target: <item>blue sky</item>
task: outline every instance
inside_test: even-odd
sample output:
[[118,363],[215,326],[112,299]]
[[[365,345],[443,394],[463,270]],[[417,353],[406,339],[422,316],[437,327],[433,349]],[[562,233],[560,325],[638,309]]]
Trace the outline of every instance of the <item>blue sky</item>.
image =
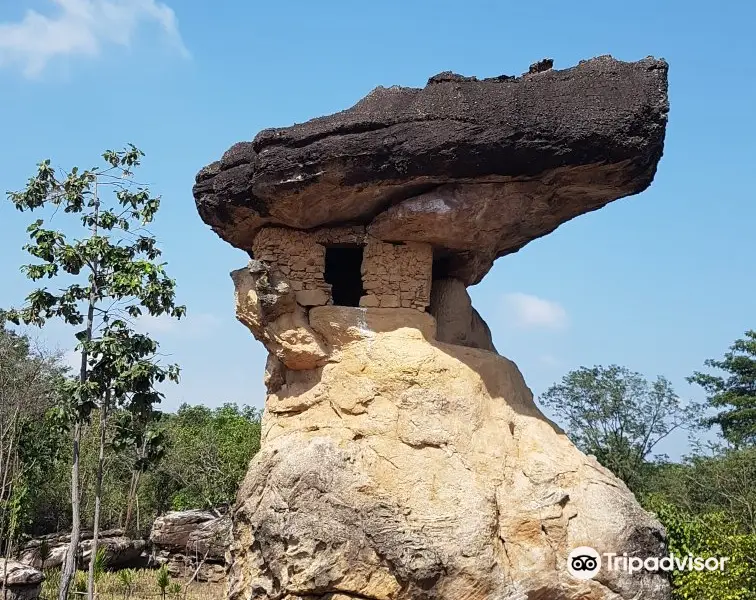
[[[710,357],[720,356],[734,339],[756,324],[756,198],[751,178],[756,167],[756,38],[753,34],[756,7],[744,2],[638,1],[631,3],[386,0],[382,2],[312,1],[273,2],[174,0],[35,0],[0,4],[0,188],[20,189],[38,161],[49,156],[58,166],[91,165],[103,150],[134,142],[147,153],[141,176],[164,201],[155,230],[190,315],[179,327],[163,321],[149,323],[165,351],[183,366],[183,383],[167,390],[166,409],[184,402],[217,405],[230,400],[262,407],[264,350],[234,318],[230,271],[245,265],[245,255],[222,242],[198,219],[190,191],[196,171],[238,141],[251,139],[261,128],[286,125],[347,108],[377,85],[422,86],[430,75],[446,70],[481,76],[523,73],[533,61],[552,56],[558,69],[602,53],[633,61],[652,54],[670,62],[670,118],[664,156],[650,190],[574,220],[514,255],[500,259],[484,281],[470,290],[476,306],[490,325],[499,351],[517,362],[536,395],[578,365],[619,363],[650,377],[666,374],[683,398],[702,396],[683,379]],[[29,218],[0,203],[0,306],[17,305],[31,288],[18,271]],[[63,350],[71,346],[70,332],[53,326],[41,334]],[[662,449],[675,457],[686,448],[684,436],[677,436]]]

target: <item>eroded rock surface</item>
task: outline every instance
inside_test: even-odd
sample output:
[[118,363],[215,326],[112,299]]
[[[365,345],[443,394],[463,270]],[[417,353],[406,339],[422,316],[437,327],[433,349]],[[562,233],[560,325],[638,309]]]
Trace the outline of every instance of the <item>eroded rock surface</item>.
[[481,80],[446,72],[431,78],[424,89],[378,88],[349,110],[292,127],[262,131],[253,141],[238,144],[198,174],[194,194],[200,215],[222,238],[254,255],[248,266],[233,273],[237,317],[269,351],[264,377],[268,393],[262,427],[262,450],[252,461],[232,515],[229,600],[669,600],[670,588],[664,575],[602,570],[593,581],[578,580],[567,572],[568,553],[578,546],[641,557],[665,555],[662,525],[642,510],[627,487],[592,458],[584,456],[538,409],[515,364],[497,354],[488,327],[472,305],[466,287],[481,280],[496,258],[515,251],[572,218],[648,187],[661,156],[667,115],[667,64],[651,58],[630,64],[602,56],[560,72],[549,58],[533,64],[525,75]]
[[250,329],[254,336],[265,345],[269,352],[290,369],[313,369],[325,362],[327,351],[318,337],[310,328],[305,308],[296,302],[296,296],[288,282],[282,277],[278,278],[264,263],[252,260],[246,268],[234,271],[231,275],[235,285],[236,307],[237,318]]
[[230,540],[230,515],[218,515],[213,512],[202,510],[171,511],[156,519],[151,530],[150,541],[153,547],[154,561],[167,567],[172,576],[185,579],[195,576],[198,581],[220,582],[225,580],[225,553]]
[[496,352],[491,336],[490,329],[474,307],[466,288],[462,281],[455,279],[440,279],[433,282],[431,293],[431,299],[430,312],[436,320],[437,333],[436,337],[437,341],[483,349]]
[[408,309],[365,309],[327,306],[310,310],[310,325],[332,350],[328,364],[315,370],[288,372],[286,381],[268,397],[263,426],[262,452],[255,458],[240,491],[234,516],[230,589],[230,600],[272,600],[339,597],[379,600],[458,599],[657,600],[668,599],[669,585],[662,575],[603,573],[594,581],[580,582],[566,572],[566,560],[571,548],[586,545],[603,552],[663,556],[665,538],[660,524],[641,509],[628,489],[597,462],[578,451],[560,430],[539,413],[516,365],[490,351],[437,342],[433,317]]
[[515,251],[568,220],[619,198],[640,192],[650,184],[662,153],[667,115],[667,63],[651,58],[628,63],[604,56],[564,70],[552,70],[548,61],[537,62],[524,76],[479,80],[448,73],[433,77],[425,88],[378,87],[349,110],[289,127],[262,131],[252,142],[241,142],[198,174],[193,192],[200,215],[219,235],[237,247],[250,251],[256,234],[262,225],[280,225],[300,229],[347,223],[368,225],[371,234],[383,240],[431,242],[436,253],[448,255],[447,275],[471,284],[480,280],[496,258]]
[[172,552],[192,554],[213,559],[223,559],[225,555],[225,549],[229,539],[230,517],[226,516],[219,516],[209,511],[201,510],[188,510],[184,511],[173,511],[156,518],[150,534],[150,542],[160,549]]

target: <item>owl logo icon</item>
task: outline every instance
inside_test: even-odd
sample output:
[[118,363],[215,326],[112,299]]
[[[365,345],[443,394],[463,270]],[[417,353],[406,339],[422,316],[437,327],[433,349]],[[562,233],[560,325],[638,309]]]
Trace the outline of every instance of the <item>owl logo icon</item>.
[[590,547],[578,547],[571,551],[568,557],[567,565],[567,569],[573,577],[582,580],[588,580],[594,578],[601,568],[601,557],[597,551]]

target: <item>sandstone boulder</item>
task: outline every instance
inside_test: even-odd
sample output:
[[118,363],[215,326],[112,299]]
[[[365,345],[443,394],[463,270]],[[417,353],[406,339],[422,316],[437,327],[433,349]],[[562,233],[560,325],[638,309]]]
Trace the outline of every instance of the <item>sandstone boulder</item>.
[[[121,529],[102,531],[97,542],[99,546],[105,548],[105,558],[109,568],[127,568],[143,566],[146,562],[146,554],[147,544],[145,540],[128,538]],[[45,569],[61,567],[70,542],[70,535],[53,534],[32,540],[24,545],[19,554],[19,559],[22,563],[36,567]],[[79,548],[79,555],[83,563],[87,563],[91,554],[92,532],[82,532]],[[42,560],[42,554],[47,555],[43,564]],[[46,552],[41,551],[42,546],[46,546]]]
[[156,519],[151,530],[150,541],[152,545],[154,562],[160,565],[165,565],[172,576],[181,579],[187,580],[194,577],[199,581],[207,581],[218,583],[225,581],[225,560],[226,550],[230,540],[230,515],[219,516],[210,511],[200,510],[171,511]]
[[431,313],[436,320],[437,330],[436,339],[442,342],[478,348],[496,352],[488,326],[473,306],[469,295],[463,282],[457,279],[439,279],[433,282],[431,293]]
[[157,550],[174,553],[194,555],[211,559],[223,560],[225,556],[225,549],[229,540],[230,520],[228,516],[218,516],[210,511],[200,510],[187,510],[185,511],[173,511],[157,518],[154,523],[150,535],[150,542]]
[[370,234],[384,240],[431,242],[438,254],[447,254],[447,275],[471,284],[479,281],[499,256],[511,253],[570,219],[622,197],[638,193],[650,184],[662,153],[667,115],[667,63],[650,58],[630,63],[603,56],[564,70],[552,70],[546,60],[519,78],[501,77],[482,80],[447,73],[431,78],[426,88],[378,87],[350,109],[294,126],[261,131],[252,142],[240,142],[197,175],[194,195],[200,215],[223,239],[249,252],[258,229],[267,223],[302,229],[345,223],[368,224]]
[[7,560],[0,557],[0,596],[5,597],[7,596],[7,600],[35,600],[40,597],[42,583],[45,577],[42,572],[26,564],[13,560]]
[[618,600],[623,599],[665,600],[670,597],[668,581],[660,574],[603,572],[593,581],[576,580],[566,571],[567,554],[577,546],[591,546],[597,550],[643,556],[664,555],[664,530],[654,518],[641,510],[630,491],[599,463],[577,450],[563,433],[540,413],[515,364],[490,351],[438,342],[433,317],[408,309],[365,309],[327,306],[310,310],[311,325],[334,351],[328,364],[316,370],[294,372],[268,399],[264,417],[262,450],[255,458],[240,490],[233,518],[230,581],[230,600],[259,600],[356,598],[373,600],[458,599]]
[[264,264],[254,260],[245,268],[234,271],[231,275],[235,285],[236,313],[238,320],[248,327],[255,337],[262,342],[271,353],[290,369],[311,369],[323,364],[327,356],[327,349],[323,347],[321,340],[310,329],[305,310],[296,300],[296,296],[283,278],[275,280]]

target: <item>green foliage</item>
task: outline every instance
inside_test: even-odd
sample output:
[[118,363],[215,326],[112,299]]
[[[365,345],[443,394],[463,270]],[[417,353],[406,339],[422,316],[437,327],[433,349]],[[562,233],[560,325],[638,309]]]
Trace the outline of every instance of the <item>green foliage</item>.
[[94,559],[94,579],[97,583],[105,572],[107,567],[107,548],[103,546],[98,546]]
[[560,383],[552,386],[541,396],[541,401],[566,423],[566,429],[573,442],[584,452],[595,455],[597,459],[635,490],[639,490],[642,483],[647,460],[658,443],[676,429],[693,423],[696,406],[683,407],[668,380],[661,377],[650,383],[639,374],[612,364],[611,366],[582,367],[565,375]]
[[669,502],[692,514],[701,514],[715,512],[724,512],[746,533],[756,534],[756,448],[733,449],[729,448],[719,448],[712,454],[699,453],[686,458],[680,463],[660,463],[652,466],[647,477],[646,489],[653,490],[656,495],[662,496]]
[[38,562],[40,569],[44,568],[45,562],[50,558],[51,554],[51,548],[49,542],[46,540],[42,540],[36,550],[35,555],[35,561]]
[[[97,598],[105,600],[153,600],[161,595],[155,581],[156,571],[152,569],[127,569],[116,571],[108,571],[101,578],[97,587]],[[171,581],[166,589],[166,597],[175,600],[182,598],[186,600],[206,600],[224,597],[223,584],[195,581],[190,584],[185,581]],[[45,571],[45,578],[42,585],[42,592],[40,597],[44,600],[52,600],[56,597],[61,575],[60,569],[50,569]],[[82,600],[80,594],[69,594],[68,600]],[[127,572],[128,585],[124,584],[123,572]]]
[[161,507],[177,510],[223,505],[233,502],[239,485],[246,471],[250,460],[260,447],[260,416],[254,409],[233,404],[226,404],[220,408],[212,409],[202,406],[181,406],[176,414],[166,419],[164,423],[167,446],[164,459],[152,478],[152,485],[157,485],[161,489],[155,493],[161,496]]
[[748,330],[743,339],[736,340],[724,356],[723,360],[708,360],[704,362],[707,367],[725,372],[725,377],[698,372],[688,378],[689,382],[701,385],[708,395],[708,402],[711,407],[719,411],[715,416],[704,420],[705,425],[717,425],[721,428],[723,437],[737,447],[756,444],[756,331]]
[[126,411],[120,411],[115,415],[115,429],[112,444],[114,451],[122,453],[128,453],[131,457],[133,470],[143,473],[157,465],[164,456],[166,443],[165,434],[159,423],[162,417],[162,413],[155,411],[145,414],[136,414]]
[[41,593],[41,598],[46,599],[56,597],[58,588],[59,588],[61,576],[61,571],[58,567],[54,569],[48,569],[44,571],[44,578]]
[[656,496],[646,498],[646,507],[656,513],[667,530],[670,553],[682,557],[690,555],[697,557],[725,557],[729,558],[723,571],[673,571],[672,578],[675,598],[681,600],[756,600],[756,534],[744,534],[726,513],[718,512],[695,515],[688,513]]
[[42,325],[52,318],[57,318],[70,325],[81,327],[76,333],[77,349],[82,355],[81,377],[66,381],[65,396],[71,400],[71,417],[84,421],[106,396],[119,405],[127,405],[137,414],[147,411],[162,398],[153,385],[166,380],[178,380],[178,368],[173,365],[164,368],[155,359],[158,344],[147,336],[135,331],[129,320],[146,313],[157,316],[165,314],[179,318],[185,314],[185,307],[175,305],[175,282],[166,275],[154,237],[143,227],[152,222],[160,203],[148,190],[133,183],[131,178],[143,155],[136,147],[130,145],[121,152],[107,151],[103,155],[107,167],[80,171],[75,167],[68,173],[58,174],[48,159],[42,162],[24,190],[7,194],[19,211],[49,210],[50,218],[59,213],[76,217],[86,236],[73,240],[64,231],[46,227],[44,219],[37,219],[27,228],[31,242],[23,248],[37,261],[21,268],[31,281],[59,279],[68,286],[54,292],[44,286],[30,293],[23,308],[7,311],[6,318],[15,323]]
[[73,582],[73,587],[72,591],[77,594],[86,594],[87,590],[87,573],[83,571],[76,571]]
[[130,596],[136,577],[136,572],[132,569],[123,569],[116,572],[119,582],[126,597]]
[[[260,414],[252,408],[230,404],[216,409],[183,405],[176,414],[159,414],[159,419],[148,422],[150,433],[145,436],[151,440],[159,440],[160,451],[153,454],[148,447],[149,461],[141,461],[144,454],[138,444],[120,442],[122,423],[131,423],[133,414],[125,409],[117,409],[108,422],[106,438],[109,444],[108,466],[103,480],[101,526],[106,529],[123,528],[134,468],[145,468],[138,493],[140,535],[146,535],[153,518],[167,510],[224,506],[234,501],[236,492],[251,459],[260,448]],[[19,534],[40,535],[68,529],[71,523],[68,472],[71,464],[70,432],[62,432],[57,443],[61,446],[55,460],[40,470],[40,484],[28,487]],[[82,527],[91,528],[93,519],[95,474],[97,467],[99,419],[95,418],[83,427],[80,454],[82,489]],[[136,528],[136,510],[132,522]]]
[[45,483],[58,463],[64,439],[55,423],[53,409],[61,400],[60,387],[65,371],[57,354],[49,353],[39,347],[27,336],[19,335],[0,324],[0,474],[0,550],[4,553],[3,544],[12,545],[34,520]]
[[[178,382],[179,371],[176,365],[163,366],[157,359],[158,344],[147,335],[137,332],[132,320],[144,314],[182,318],[186,308],[175,304],[175,282],[166,274],[155,239],[145,227],[152,222],[161,201],[132,180],[134,169],[139,166],[143,153],[131,144],[122,151],[106,151],[102,156],[107,166],[81,171],[76,167],[67,172],[57,173],[49,159],[40,163],[24,190],[8,193],[9,200],[22,212],[47,211],[49,223],[56,217],[73,217],[80,238],[63,229],[53,229],[40,217],[26,228],[31,242],[23,247],[36,261],[21,267],[23,273],[32,281],[55,280],[54,291],[45,286],[30,292],[23,308],[6,311],[2,317],[17,325],[21,322],[41,327],[53,318],[75,327],[76,351],[80,353],[81,365],[78,377],[65,380],[58,416],[63,424],[67,418],[73,426],[71,490],[72,524],[71,548],[76,548],[80,529],[79,446],[82,426],[99,407],[103,427],[113,406],[124,407],[139,416],[148,415],[163,396],[154,386],[167,380]],[[63,569],[59,599],[65,600],[73,574],[73,554],[69,553]],[[101,439],[95,490],[99,505],[104,457],[104,439]]]
[[165,598],[166,592],[171,582],[171,578],[166,565],[162,565],[155,573],[155,580],[156,584],[160,591],[163,598]]

